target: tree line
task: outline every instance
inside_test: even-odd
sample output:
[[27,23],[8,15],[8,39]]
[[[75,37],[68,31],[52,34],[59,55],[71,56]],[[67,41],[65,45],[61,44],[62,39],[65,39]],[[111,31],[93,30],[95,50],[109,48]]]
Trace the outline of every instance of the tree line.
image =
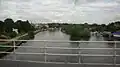
[[108,24],[93,24],[89,25],[91,29],[91,31],[100,31],[101,32],[105,31],[112,32],[116,32],[120,31],[120,21],[115,21],[117,22],[113,22]]
[[113,22],[108,24],[90,24],[86,23],[82,24],[63,24],[62,27],[62,32],[66,33],[66,34],[70,35],[70,36],[72,40],[79,40],[88,38],[89,40],[90,36],[90,32],[98,31],[99,32],[105,32],[103,31],[112,32],[119,32],[120,30],[120,21],[115,21],[117,22]]
[[19,34],[26,33],[28,33],[30,31],[34,31],[35,30],[34,26],[31,25],[28,20],[24,21],[20,20],[18,20],[15,22],[14,23],[13,19],[9,18],[5,19],[4,21],[0,21],[0,37],[2,35],[6,36],[10,38],[12,38],[18,35],[17,34],[14,30],[13,32],[13,29],[17,29]]

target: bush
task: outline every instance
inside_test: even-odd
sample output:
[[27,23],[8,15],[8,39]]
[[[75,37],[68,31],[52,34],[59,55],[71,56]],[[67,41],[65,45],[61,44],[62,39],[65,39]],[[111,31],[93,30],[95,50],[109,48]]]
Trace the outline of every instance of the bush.
[[29,31],[28,34],[29,38],[32,39],[34,38],[34,31]]
[[13,38],[17,36],[17,33],[14,31],[8,34],[8,36],[11,36],[9,37]]
[[70,35],[70,39],[73,40],[78,40],[85,39],[89,39],[90,37],[90,31],[87,29],[89,28],[87,28],[82,25],[66,25],[68,26],[64,26],[65,33],[69,35]]

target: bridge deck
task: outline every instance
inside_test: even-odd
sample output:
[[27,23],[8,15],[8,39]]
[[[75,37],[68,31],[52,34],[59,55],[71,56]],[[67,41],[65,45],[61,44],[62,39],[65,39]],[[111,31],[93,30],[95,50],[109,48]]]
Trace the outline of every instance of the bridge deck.
[[[96,65],[87,65],[73,64],[58,64],[44,63],[40,63],[28,62],[16,61],[4,60],[0,60],[0,67],[114,67],[114,66],[110,66]],[[118,67],[120,66],[115,66],[117,67]]]

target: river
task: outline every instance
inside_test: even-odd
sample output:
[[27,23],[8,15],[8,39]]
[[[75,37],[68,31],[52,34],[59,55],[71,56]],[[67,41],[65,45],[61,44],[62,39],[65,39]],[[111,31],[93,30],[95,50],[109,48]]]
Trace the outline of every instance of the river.
[[[86,49],[88,50],[83,49],[85,50],[69,50],[53,49],[47,49],[48,54],[49,53],[66,54],[64,53],[71,54],[71,53],[75,54],[79,52],[82,54],[97,54],[110,55],[114,55],[114,50],[108,50],[104,49],[100,50],[92,49],[94,50]],[[47,31],[43,31],[45,32],[41,32],[37,34],[36,33],[34,40],[69,40],[69,35],[67,35],[63,33],[60,31],[51,32]],[[37,42],[39,41],[32,42],[28,41],[27,43],[24,43],[20,46],[27,46],[40,47],[44,47],[44,43],[45,44],[49,47],[72,47],[70,48],[78,47],[78,43],[51,43]],[[92,57],[84,56],[86,57],[82,57],[81,62],[88,63],[113,63],[113,57],[102,57],[96,56],[98,57],[90,56]],[[49,61],[56,62],[54,61],[61,62],[68,62],[75,63],[79,61],[78,56],[77,57],[75,56],[53,56],[47,55],[47,59],[48,63]],[[19,60],[25,60],[40,61],[44,61],[44,55],[40,55],[36,54],[37,55],[25,54],[16,54],[16,59]],[[80,45],[80,47],[85,48],[113,48],[113,44],[109,45],[111,44],[105,43],[79,43]],[[43,53],[44,51],[44,49],[36,48],[25,48],[21,47],[21,48],[16,49],[16,52],[29,53]],[[101,37],[91,36],[89,40],[90,41],[104,41],[103,37]],[[10,55],[7,55],[3,58],[6,59],[12,59],[12,60],[14,59],[14,55],[12,54],[8,54]],[[117,63],[119,63],[119,59],[120,60],[118,56],[117,58]],[[118,55],[120,52],[118,51],[117,52]]]

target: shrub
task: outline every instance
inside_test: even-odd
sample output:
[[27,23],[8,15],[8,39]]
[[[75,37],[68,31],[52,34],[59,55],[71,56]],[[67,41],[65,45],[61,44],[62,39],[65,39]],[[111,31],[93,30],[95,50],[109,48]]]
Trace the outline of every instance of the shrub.
[[65,34],[66,32],[69,36],[70,34],[70,39],[73,40],[79,40],[88,38],[89,40],[90,35],[90,31],[87,29],[89,28],[87,28],[82,25],[66,25],[68,26],[64,26]]
[[8,34],[11,38],[18,36],[16,35],[18,34],[14,31]]
[[34,31],[29,31],[28,34],[29,38],[32,39],[34,38]]

